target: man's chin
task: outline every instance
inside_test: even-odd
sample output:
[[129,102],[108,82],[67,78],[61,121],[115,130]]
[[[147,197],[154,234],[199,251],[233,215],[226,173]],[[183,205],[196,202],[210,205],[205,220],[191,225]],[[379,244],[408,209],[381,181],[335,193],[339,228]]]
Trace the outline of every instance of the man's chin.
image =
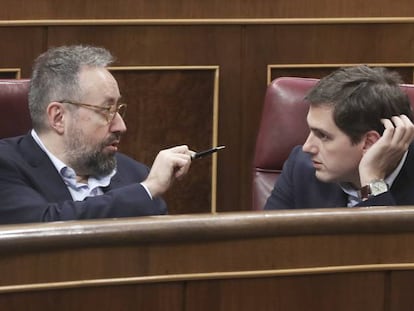
[[94,162],[94,163],[91,167],[90,165],[91,171],[94,173],[90,175],[97,176],[105,176],[111,173],[116,167],[116,161],[115,157],[111,156],[105,156],[105,158],[101,158],[100,160]]
[[329,183],[335,182],[335,179],[331,176],[325,173],[320,171],[316,171],[315,173],[315,177],[320,181],[322,182]]

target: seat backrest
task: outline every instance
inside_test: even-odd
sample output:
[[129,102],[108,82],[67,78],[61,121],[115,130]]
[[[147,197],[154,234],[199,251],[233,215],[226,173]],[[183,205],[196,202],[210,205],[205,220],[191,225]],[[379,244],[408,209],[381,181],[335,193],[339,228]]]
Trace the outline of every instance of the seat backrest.
[[[308,103],[303,99],[310,90],[319,80],[310,78],[286,77],[282,77],[274,80],[269,85],[266,91],[261,121],[257,138],[253,163],[252,198],[252,209],[258,210],[263,209],[264,205],[274,186],[275,182],[280,174],[284,163],[293,147],[304,143],[309,132],[306,120],[306,116],[308,111]],[[412,107],[414,107],[414,85],[409,84],[405,84],[401,86],[410,99]]]
[[0,79],[0,138],[2,138],[20,135],[27,133],[31,127],[31,121],[28,108],[28,93],[30,80],[26,79],[16,80],[18,79]]

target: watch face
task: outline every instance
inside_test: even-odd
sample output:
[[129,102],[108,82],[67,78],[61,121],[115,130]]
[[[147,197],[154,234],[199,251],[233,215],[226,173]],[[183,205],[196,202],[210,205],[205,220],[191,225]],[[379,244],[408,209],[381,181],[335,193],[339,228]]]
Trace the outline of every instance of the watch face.
[[388,191],[388,186],[385,181],[381,180],[377,181],[375,181],[370,184],[371,191],[371,195],[375,196]]

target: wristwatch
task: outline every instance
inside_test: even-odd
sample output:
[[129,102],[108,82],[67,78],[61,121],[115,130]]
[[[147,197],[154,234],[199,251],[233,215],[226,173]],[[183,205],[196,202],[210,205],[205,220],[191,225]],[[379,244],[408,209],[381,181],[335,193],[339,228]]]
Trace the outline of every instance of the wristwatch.
[[360,189],[361,199],[365,200],[372,196],[376,196],[383,193],[388,192],[389,188],[386,182],[382,179],[378,179],[370,182],[368,185],[364,186]]

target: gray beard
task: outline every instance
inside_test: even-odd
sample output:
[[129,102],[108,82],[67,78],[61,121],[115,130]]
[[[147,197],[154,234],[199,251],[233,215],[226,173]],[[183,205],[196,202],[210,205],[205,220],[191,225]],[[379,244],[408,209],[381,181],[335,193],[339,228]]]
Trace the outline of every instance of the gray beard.
[[115,153],[107,154],[103,153],[102,151],[104,147],[114,140],[114,136],[109,137],[107,140],[98,145],[93,146],[83,139],[83,133],[77,129],[73,129],[68,136],[69,137],[66,143],[66,157],[68,161],[67,165],[74,169],[77,175],[81,175],[97,177],[106,176],[110,174],[116,167],[117,162],[116,161]]
[[86,175],[97,177],[109,175],[116,167],[116,158],[114,154],[104,154],[100,151],[96,151],[96,152],[88,154],[84,154],[78,159],[77,164],[79,166],[88,173]]

